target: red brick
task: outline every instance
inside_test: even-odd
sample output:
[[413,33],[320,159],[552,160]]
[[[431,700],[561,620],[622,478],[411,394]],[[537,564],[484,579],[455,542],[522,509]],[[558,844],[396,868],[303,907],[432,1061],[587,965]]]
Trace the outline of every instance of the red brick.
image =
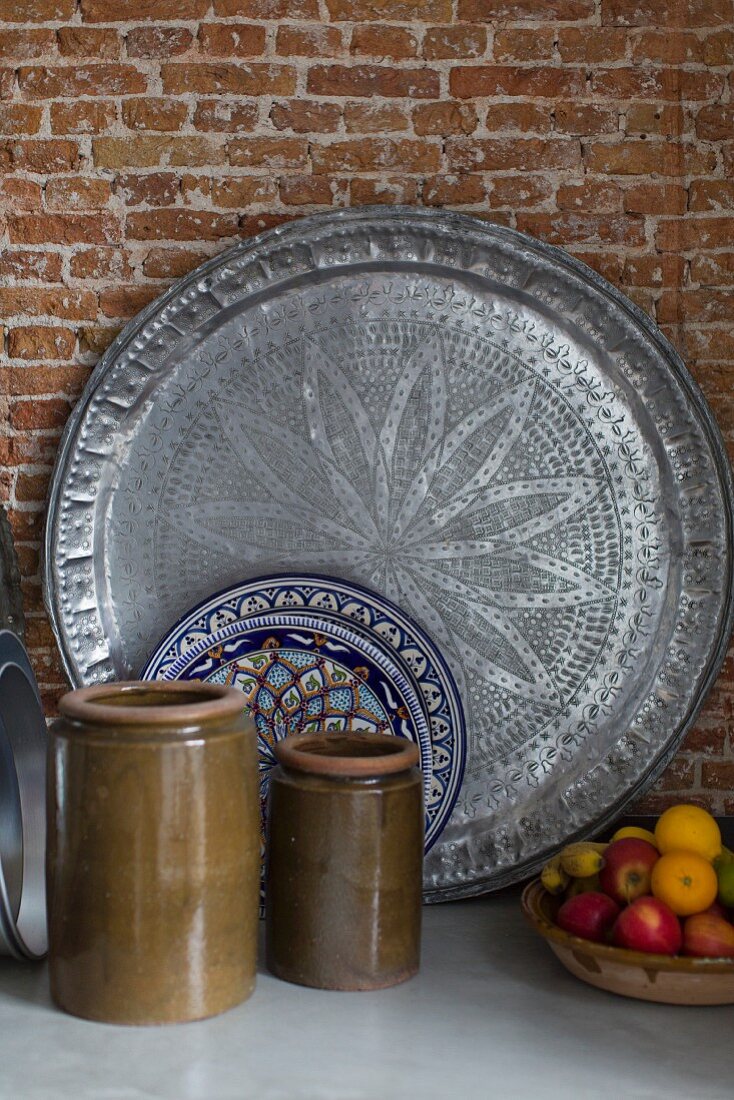
[[734,215],[727,217],[701,217],[661,221],[658,225],[655,238],[657,248],[663,251],[696,251],[730,246],[734,237]]
[[556,31],[552,26],[546,27],[520,28],[500,29],[495,33],[493,49],[494,58],[499,61],[544,61],[552,59],[556,35]]
[[114,60],[120,56],[122,38],[116,29],[108,28],[97,28],[77,26],[68,26],[59,29],[57,33],[59,53],[65,57],[89,57],[97,59]]
[[734,253],[726,252],[708,256],[701,256],[695,257],[691,260],[690,275],[691,282],[706,286],[722,286],[734,284]]
[[156,210],[129,213],[126,220],[127,237],[136,240],[214,240],[235,235],[237,228],[237,215],[228,213],[223,214],[206,211],[196,211],[179,208],[167,208]]
[[100,297],[100,309],[105,316],[112,318],[128,319],[134,316],[144,308],[161,293],[161,288],[154,285],[117,286],[101,292]]
[[647,214],[681,214],[685,212],[687,205],[687,193],[686,188],[678,184],[639,184],[624,190],[624,209],[629,212]]
[[429,206],[440,205],[451,205],[482,204],[486,198],[487,184],[481,175],[459,175],[457,176],[433,176],[425,180],[422,195],[424,203]]
[[29,360],[68,359],[73,353],[76,342],[75,334],[69,329],[38,326],[25,326],[11,329],[8,334],[8,354],[10,358],[17,358]]
[[235,177],[212,181],[212,202],[215,207],[220,207],[241,209],[253,203],[270,202],[274,201],[277,196],[277,187],[274,180],[261,177]]
[[[362,101],[345,104],[344,110],[344,119],[346,131],[350,133],[374,133],[381,134],[404,131],[409,128],[410,117],[402,104]],[[416,128],[417,133],[422,132]]]
[[179,189],[179,177],[173,173],[163,173],[155,172],[138,175],[133,173],[120,174],[116,179],[115,192],[125,205],[132,206],[140,205],[155,206],[168,206],[174,203]]
[[15,72],[11,67],[0,68],[0,99],[11,99],[14,93]]
[[[734,289],[707,289],[701,290],[690,290],[665,292],[661,297],[658,304],[657,318],[660,323],[691,323],[730,324],[734,309]],[[727,422],[731,422],[734,409],[727,408]]]
[[266,231],[293,220],[297,215],[293,213],[260,213],[244,216],[240,219],[239,230],[241,236],[249,237]]
[[614,284],[618,284],[621,280],[622,261],[618,254],[594,251],[588,252],[571,246],[568,250],[573,256]]
[[602,0],[602,23],[626,26],[663,26],[669,30],[675,27],[685,28],[698,26],[709,27],[730,21],[732,14],[731,0],[687,0],[661,7],[659,0]]
[[242,16],[247,18],[280,20],[285,18],[298,19],[319,19],[318,0],[213,0],[214,13],[219,16]]
[[185,53],[191,48],[193,41],[193,36],[190,30],[184,27],[143,26],[134,28],[128,31],[126,39],[128,57],[153,58],[168,58]]
[[563,212],[555,214],[519,212],[517,216],[517,228],[552,244],[564,244],[572,242],[586,242],[593,239],[608,244],[635,246],[642,245],[645,241],[644,222],[642,218],[626,215]]
[[205,23],[199,28],[198,39],[200,52],[205,55],[221,57],[249,57],[261,55],[265,50],[266,32],[265,26],[254,24],[221,24]]
[[55,209],[99,209],[105,206],[111,197],[111,185],[109,181],[95,178],[80,176],[64,177],[49,180],[45,189],[45,203],[48,208]]
[[734,789],[734,761],[704,761],[702,765],[702,786],[709,789],[730,791]]
[[69,20],[75,12],[75,0],[12,0],[11,4],[0,8],[0,22],[4,21],[17,23],[54,21]]
[[11,243],[28,243],[39,244],[56,243],[63,244],[86,243],[105,243],[119,238],[119,226],[114,216],[105,213],[87,214],[53,214],[46,213],[17,215],[8,219],[8,230]]
[[604,212],[622,212],[622,191],[617,184],[602,178],[596,180],[589,178],[583,183],[562,184],[558,189],[556,200],[559,210],[567,211]]
[[584,95],[587,80],[583,70],[548,67],[526,67],[494,65],[477,66],[467,66],[452,69],[450,75],[450,92],[459,98],[506,96],[516,95],[555,98],[565,96]]
[[344,193],[345,187],[338,181],[326,176],[310,175],[284,177],[280,182],[280,197],[282,202],[287,205],[333,205],[335,196],[340,193]]
[[120,331],[120,326],[106,327],[96,325],[81,327],[78,332],[80,348],[85,354],[92,354],[99,356],[104,353]]
[[438,96],[440,88],[438,74],[430,69],[384,67],[377,65],[349,65],[314,65],[308,73],[307,84],[308,92],[315,95],[352,96],[370,96],[377,95],[389,97],[434,98]]
[[711,66],[731,66],[734,62],[734,30],[729,29],[712,34],[703,39],[703,53],[702,58],[705,64]]
[[564,63],[596,63],[622,60],[625,58],[628,38],[625,30],[606,29],[602,32],[598,28],[580,27],[562,27],[557,30],[559,55]]
[[175,131],[180,130],[186,120],[188,110],[188,106],[185,102],[153,98],[135,98],[122,100],[122,116],[124,124],[130,129],[141,131]]
[[657,792],[688,790],[693,786],[694,778],[694,764],[679,757],[672,761],[654,785],[653,790]]
[[208,257],[198,251],[175,248],[153,248],[147,255],[143,263],[143,271],[146,276],[153,278],[167,279],[178,278],[190,272],[202,263]]
[[625,286],[660,287],[676,287],[682,284],[685,266],[685,262],[682,257],[675,255],[659,255],[654,254],[642,256],[630,256],[625,259],[622,277],[622,281]]
[[61,278],[62,263],[60,254],[52,252],[6,248],[0,254],[0,280],[6,280],[10,283],[33,281],[58,282]]
[[478,120],[476,111],[473,105],[461,103],[453,103],[448,100],[436,103],[422,104],[413,109],[413,119],[415,131],[419,136],[428,135],[470,134],[474,132],[477,127]]
[[20,210],[38,210],[42,202],[42,188],[38,183],[24,179],[8,176],[0,179],[0,207],[14,212]]
[[188,205],[192,205],[200,208],[211,205],[210,201],[212,188],[210,176],[192,173],[187,173],[180,177],[180,189],[183,202]]
[[697,726],[686,734],[679,751],[683,752],[698,753],[710,756],[723,756],[726,750],[727,726],[712,726],[704,719],[705,725]]
[[734,103],[708,105],[703,107],[696,116],[695,125],[696,133],[699,138],[705,140],[717,141],[730,139],[734,133]]
[[626,113],[626,132],[631,133],[660,134],[668,138],[681,135],[685,126],[685,118],[683,110],[680,106],[669,104],[662,105],[653,103],[631,103]]
[[45,366],[21,366],[8,368],[7,392],[12,396],[78,394],[90,374],[90,367],[79,365],[63,366],[56,364]]
[[558,168],[578,168],[581,161],[580,145],[572,140],[517,139],[448,138],[446,144],[447,157],[451,168],[470,171],[489,171],[516,169],[527,171],[539,171]]
[[417,179],[388,177],[377,180],[365,178],[353,178],[350,183],[350,189],[351,201],[353,205],[388,205],[416,203],[418,196],[418,183]]
[[185,20],[195,20],[205,16],[209,7],[209,0],[81,0],[82,17],[85,22],[109,22]]
[[16,501],[45,503],[50,477],[50,471],[40,474],[32,474],[22,470],[18,474],[15,487]]
[[133,274],[128,258],[122,249],[111,247],[93,247],[75,252],[72,256],[70,262],[71,273],[74,278],[99,280],[104,279],[130,279]]
[[554,114],[555,129],[561,133],[580,136],[595,136],[607,133],[615,133],[619,128],[619,112],[617,108],[605,107],[596,104],[568,103],[559,102],[555,105]]
[[619,99],[636,98],[680,101],[718,98],[722,91],[723,81],[721,76],[704,71],[689,71],[676,67],[664,69],[653,69],[638,66],[626,68],[598,69],[591,72],[591,95]]
[[490,104],[487,111],[486,122],[486,129],[491,132],[512,130],[524,132],[531,131],[538,131],[545,134],[551,127],[552,121],[552,109],[550,105],[524,102]]
[[0,103],[0,133],[8,137],[25,134],[34,134],[39,130],[43,111],[40,107],[19,103]]
[[326,0],[330,19],[338,21],[367,21],[379,19],[429,22],[450,21],[452,17],[452,7],[451,0]]
[[350,51],[353,55],[397,59],[415,58],[418,54],[418,38],[408,28],[376,24],[357,25],[352,32]]
[[35,29],[5,30],[0,34],[0,59],[15,58],[26,61],[32,58],[42,57],[54,51],[56,43],[55,31],[48,29],[33,28]]
[[105,131],[114,123],[116,116],[115,104],[108,102],[98,102],[80,100],[72,103],[56,102],[51,104],[50,114],[51,122],[51,128],[54,133],[69,134],[86,134],[97,133]]
[[79,151],[76,142],[61,140],[29,140],[10,143],[8,147],[13,168],[41,174],[46,174],[67,171],[76,167],[78,163]]
[[423,44],[423,55],[427,60],[448,59],[464,60],[483,56],[487,45],[487,35],[484,27],[458,26],[437,26],[426,29]]
[[734,180],[701,180],[691,181],[689,196],[689,210],[694,211],[709,211],[734,210]]
[[378,172],[384,169],[399,169],[406,172],[436,172],[440,165],[441,153],[440,146],[419,140],[375,138],[369,139],[340,141],[324,146],[314,146],[311,153],[314,173],[329,174],[335,172]]
[[37,429],[41,430],[64,427],[70,411],[70,405],[68,401],[58,398],[37,399],[30,400],[15,400],[11,402],[9,417],[11,427],[15,429]]
[[492,176],[489,197],[489,205],[493,208],[507,208],[514,210],[520,207],[533,207],[548,200],[552,195],[554,190],[552,182],[541,175],[529,175],[511,176]]
[[644,175],[655,174],[678,177],[688,174],[708,174],[716,167],[716,156],[714,152],[697,148],[691,143],[628,141],[622,145],[592,144],[585,151],[584,157],[587,169],[592,172],[604,172],[617,175]]
[[[703,59],[704,48],[702,40],[692,33],[671,33],[668,29],[659,31],[644,31],[633,41],[632,56],[634,61],[644,64],[651,61],[674,65],[699,62]],[[623,30],[609,33],[624,34]]]
[[37,98],[50,99],[88,95],[102,96],[145,92],[147,85],[146,76],[130,65],[107,63],[109,64],[68,65],[62,68],[32,67],[19,68],[19,86],[24,95]]
[[734,142],[730,142],[722,145],[723,163],[724,174],[728,178],[732,178],[734,175]]
[[109,137],[95,138],[92,143],[95,166],[112,168],[170,166],[179,167],[210,166],[224,162],[224,148],[205,137],[176,136],[145,134],[127,138]]
[[292,130],[299,133],[325,133],[337,131],[341,118],[341,107],[335,104],[318,102],[301,99],[295,99],[287,101],[273,103],[269,118],[277,130]]
[[256,104],[231,102],[219,99],[199,100],[195,110],[193,121],[195,128],[204,131],[236,133],[251,132],[256,126],[258,114]]
[[301,138],[275,137],[255,137],[253,138],[236,138],[228,142],[228,157],[231,165],[246,167],[299,168],[307,164],[308,142]]
[[258,96],[267,94],[288,95],[295,91],[295,70],[289,66],[264,63],[240,64],[222,62],[218,63],[194,64],[174,63],[161,65],[163,89],[167,93],[178,94],[192,91],[206,94],[221,93]]
[[458,18],[466,21],[501,20],[518,20],[547,21],[555,19],[562,21],[572,21],[590,18],[594,13],[594,0],[543,0],[542,4],[534,0],[459,0],[458,9]]
[[288,25],[278,27],[276,41],[276,53],[285,57],[299,56],[324,58],[339,55],[343,50],[342,34],[339,28],[322,24],[311,24],[306,26]]

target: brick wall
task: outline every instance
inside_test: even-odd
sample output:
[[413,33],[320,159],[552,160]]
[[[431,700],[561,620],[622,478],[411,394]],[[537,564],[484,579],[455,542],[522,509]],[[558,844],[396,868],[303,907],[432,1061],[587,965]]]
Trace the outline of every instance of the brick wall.
[[[96,360],[123,323],[179,276],[235,240],[305,212],[350,204],[406,202],[453,206],[564,246],[609,278],[657,320],[680,349],[715,410],[730,447],[734,444],[734,409],[728,385],[734,363],[734,18],[730,0],[0,0],[0,314],[5,323],[0,389],[5,414],[0,436],[0,482],[15,532],[23,572],[30,647],[49,702],[63,683],[40,596],[39,547],[46,489],[60,430]],[[734,814],[734,766],[728,728],[734,694],[734,656],[675,763],[639,808],[651,811],[682,795]]]

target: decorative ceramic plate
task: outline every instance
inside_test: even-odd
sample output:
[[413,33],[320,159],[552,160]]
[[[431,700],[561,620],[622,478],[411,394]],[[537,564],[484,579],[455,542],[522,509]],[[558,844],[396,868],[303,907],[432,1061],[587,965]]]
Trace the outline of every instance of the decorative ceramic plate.
[[598,830],[667,763],[693,718],[723,658],[732,616],[732,484],[722,443],[707,406],[676,353],[654,324],[604,280],[559,250],[479,220],[436,210],[361,208],[290,223],[217,257],[179,283],[128,326],[107,352],[73,413],[61,447],[52,487],[46,541],[46,597],[66,667],[75,683],[91,683],[135,672],[166,622],[173,622],[196,600],[243,577],[287,570],[321,572],[366,585],[402,607],[439,646],[457,682],[467,721],[467,762],[454,812],[426,860],[427,883],[435,900],[481,892],[529,874],[562,840]]
[[194,609],[169,632],[143,670],[140,678],[166,680],[193,679],[232,684],[243,692],[258,729],[261,775],[261,798],[265,798],[270,769],[275,765],[273,742],[291,734],[340,731],[385,732],[417,742],[425,781],[426,850],[430,850],[451,814],[462,779],[466,751],[463,715],[453,679],[437,650],[421,630],[377,594],[328,578],[309,576],[278,576],[250,581],[218,594]]

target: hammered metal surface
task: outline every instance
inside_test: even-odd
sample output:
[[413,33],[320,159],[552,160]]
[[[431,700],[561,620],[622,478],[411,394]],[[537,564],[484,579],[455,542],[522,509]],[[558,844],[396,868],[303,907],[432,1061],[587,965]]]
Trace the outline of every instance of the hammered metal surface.
[[233,249],[178,284],[127,328],[103,358],[68,427],[53,482],[46,546],[47,599],[68,671],[75,683],[90,683],[136,672],[166,625],[207,594],[247,576],[294,569],[337,575],[373,588],[404,608],[440,646],[458,685],[467,718],[468,755],[464,780],[452,817],[426,860],[426,890],[435,900],[479,892],[524,876],[560,841],[601,824],[668,760],[722,659],[731,619],[731,478],[719,436],[701,396],[675,353],[652,323],[604,281],[560,251],[511,231],[445,212],[363,208],[292,223]]

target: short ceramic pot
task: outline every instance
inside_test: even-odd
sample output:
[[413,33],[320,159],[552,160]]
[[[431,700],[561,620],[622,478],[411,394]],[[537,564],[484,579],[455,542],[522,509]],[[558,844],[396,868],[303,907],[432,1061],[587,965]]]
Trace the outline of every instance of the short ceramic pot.
[[241,693],[219,685],[134,683],[97,685],[66,694],[59,703],[61,717],[51,729],[48,787],[47,883],[51,993],[55,1002],[65,1011],[88,1019],[125,1024],[160,1024],[209,1017],[247,999],[255,984],[260,858],[256,744],[254,728],[244,719]]
[[276,742],[275,751],[279,764],[271,777],[267,840],[266,899],[266,950],[268,967],[276,976],[298,984],[334,990],[369,990],[397,984],[413,976],[419,968],[423,840],[424,832],[422,785],[417,746],[407,740],[379,735],[305,735]]

